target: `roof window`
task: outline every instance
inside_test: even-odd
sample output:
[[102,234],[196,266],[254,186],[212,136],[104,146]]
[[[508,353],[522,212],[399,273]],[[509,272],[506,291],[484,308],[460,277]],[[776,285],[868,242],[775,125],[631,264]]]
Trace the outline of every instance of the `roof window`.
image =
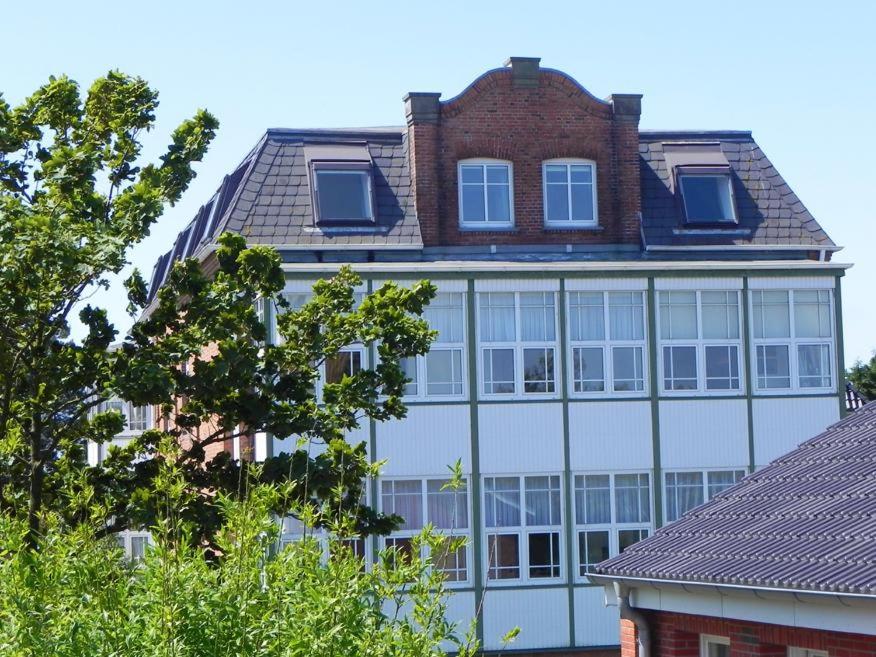
[[373,195],[373,174],[370,153],[365,145],[322,145],[318,146],[305,146],[305,156],[310,170],[314,216],[316,223],[348,225],[352,224],[373,223],[375,218]]
[[719,143],[674,143],[664,145],[664,155],[673,180],[675,189],[684,212],[684,221],[689,224],[713,224],[724,225],[737,223],[731,176],[731,169]]

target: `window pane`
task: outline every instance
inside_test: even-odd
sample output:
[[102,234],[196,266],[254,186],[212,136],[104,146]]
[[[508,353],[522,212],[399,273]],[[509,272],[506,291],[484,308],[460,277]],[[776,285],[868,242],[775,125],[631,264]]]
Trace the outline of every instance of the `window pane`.
[[568,169],[566,165],[546,165],[545,168],[546,183],[561,183],[564,187],[568,182]]
[[831,382],[830,346],[825,344],[817,344],[815,345],[798,345],[798,360],[799,384],[801,388],[830,388]]
[[427,502],[428,520],[438,529],[464,529],[468,527],[466,490],[464,486],[458,490],[446,488],[450,480],[427,480]]
[[462,165],[461,168],[462,183],[484,183],[484,167],[481,165]]
[[435,341],[437,343],[459,343],[464,341],[463,322],[463,299],[461,293],[438,293],[434,299],[424,311],[424,316],[432,329],[438,331],[438,335]]
[[668,346],[663,348],[664,386],[665,390],[695,390],[697,386],[697,368],[696,347],[685,347]]
[[739,390],[740,383],[738,367],[738,347],[721,345],[722,346],[706,346],[705,350],[706,368],[706,388],[710,390]]
[[510,187],[507,185],[499,185],[489,184],[487,187],[487,211],[488,221],[495,222],[510,222],[511,213],[510,210]]
[[450,550],[450,540],[448,539],[432,552],[432,564],[435,569],[444,573],[446,581],[454,582],[465,581],[467,578],[467,552],[465,546],[460,546],[454,550]]
[[642,361],[643,356],[642,347],[614,347],[612,350],[614,383],[614,391],[640,391],[644,390],[643,367]]
[[369,174],[361,171],[330,171],[318,170],[316,174],[317,182],[320,219],[372,219],[369,186]]
[[519,568],[520,564],[519,545],[519,537],[515,534],[489,534],[488,539],[488,550],[489,560],[488,579],[517,579],[520,575]]
[[560,222],[569,220],[569,209],[568,186],[565,184],[552,184],[548,183],[546,186],[546,208],[547,220],[550,222]]
[[697,309],[695,292],[660,292],[660,338],[665,339],[697,339],[697,320],[696,315]]
[[609,524],[611,520],[610,475],[586,475],[582,476],[576,476],[576,523],[581,524]]
[[570,165],[570,179],[572,184],[592,184],[592,175],[593,167],[589,164],[578,164],[574,165]]
[[739,319],[738,296],[735,291],[702,291],[701,296],[702,322],[703,339],[739,339]]
[[423,525],[422,494],[421,482],[417,480],[382,481],[382,509],[384,513],[398,515],[405,519],[399,529],[421,529]]
[[615,476],[615,501],[616,519],[618,523],[639,523],[650,522],[650,495],[649,476],[645,474],[620,474]]
[[788,291],[772,290],[753,292],[754,338],[790,337],[790,324],[789,295]]
[[722,222],[735,220],[731,198],[729,176],[720,175],[697,176],[684,174],[681,178],[681,186],[687,220],[691,222]]
[[703,476],[701,472],[666,473],[665,477],[666,485],[666,521],[673,521],[691,509],[703,503]]
[[534,578],[555,578],[560,576],[559,534],[555,532],[548,533],[533,533],[528,536],[529,564],[529,577]]
[[810,338],[815,337],[831,337],[832,333],[831,328],[830,293],[826,290],[797,290],[794,294],[795,328],[796,337]]
[[610,339],[615,340],[644,340],[644,316],[642,294],[638,292],[613,292],[608,294],[610,321]]
[[340,383],[345,376],[352,376],[362,370],[362,354],[358,351],[343,351],[333,358],[326,359],[325,364],[325,383]]
[[582,576],[591,571],[593,566],[608,559],[610,555],[609,548],[609,531],[583,531],[578,533],[579,559],[579,572]]
[[487,527],[517,527],[521,525],[519,479],[515,477],[489,477],[484,479],[485,499],[485,523]]
[[604,379],[604,372],[603,349],[599,347],[590,347],[586,348],[576,347],[573,351],[573,386],[575,392],[601,392],[605,390]]
[[554,372],[554,350],[550,348],[540,348],[536,349],[528,348],[523,350],[524,370],[524,393],[551,393],[555,391]]
[[789,348],[785,345],[758,345],[756,351],[758,387],[762,389],[777,388],[790,388],[789,357]]
[[480,309],[480,340],[487,342],[509,342],[516,340],[515,313],[514,293],[483,293],[479,295]]
[[509,184],[509,169],[507,165],[501,164],[496,165],[486,165],[487,179],[487,183],[494,183]]
[[525,478],[526,520],[527,526],[544,526],[560,524],[560,489],[558,476],[531,476]]
[[591,184],[573,184],[571,186],[571,217],[572,221],[581,222],[593,222],[595,215],[593,201],[593,189]]
[[647,537],[650,532],[646,529],[626,529],[618,531],[618,545],[619,551],[621,554],[624,550]]
[[408,357],[400,360],[399,364],[406,378],[410,380],[404,387],[403,395],[414,396],[418,394],[417,367],[416,357]]
[[434,349],[426,355],[426,377],[427,395],[459,395],[463,394],[462,369],[462,349]]
[[726,489],[732,486],[743,478],[746,473],[742,470],[734,470],[730,471],[707,472],[707,491],[709,499]]
[[515,393],[514,368],[514,349],[484,349],[483,354],[484,382],[484,393],[489,394],[511,394]]
[[388,550],[387,559],[390,567],[395,567],[396,564],[410,564],[411,559],[414,554],[413,539],[410,537],[388,537],[384,539],[385,548]]
[[149,542],[149,538],[146,536],[131,536],[131,553],[130,557],[133,562],[138,563],[142,562],[145,558]]
[[527,341],[555,341],[555,327],[554,294],[550,293],[535,292],[535,293],[520,293],[521,328],[522,340]]
[[603,312],[604,301],[602,292],[574,292],[569,295],[570,334],[572,341],[603,340],[605,336],[605,330]]
[[466,222],[482,222],[486,220],[486,211],[483,185],[472,185],[464,184],[462,187],[462,220]]

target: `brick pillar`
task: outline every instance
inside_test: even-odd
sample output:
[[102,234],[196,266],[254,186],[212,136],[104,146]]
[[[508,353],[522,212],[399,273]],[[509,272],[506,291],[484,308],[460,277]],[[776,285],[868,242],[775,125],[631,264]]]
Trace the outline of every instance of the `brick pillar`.
[[412,189],[416,211],[424,244],[428,246],[438,244],[440,240],[439,211],[439,202],[440,184],[438,172],[439,161],[440,113],[440,93],[417,93],[411,92],[404,97],[406,119],[408,128],[408,147]]
[[637,644],[638,640],[637,631],[635,625],[631,620],[625,619],[621,619],[620,624],[620,635],[621,657],[637,657]]
[[622,241],[627,242],[638,241],[640,237],[639,216],[641,209],[641,194],[639,154],[639,123],[641,112],[641,94],[612,94],[609,99],[612,105],[612,137],[615,156],[615,176],[616,192],[614,201],[617,207],[617,215],[621,223],[619,228]]

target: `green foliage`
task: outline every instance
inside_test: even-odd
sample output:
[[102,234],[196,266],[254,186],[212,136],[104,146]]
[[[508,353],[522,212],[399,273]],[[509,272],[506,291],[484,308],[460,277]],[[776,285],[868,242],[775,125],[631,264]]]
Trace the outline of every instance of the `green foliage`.
[[[193,544],[213,543],[219,523],[221,493],[245,497],[248,466],[223,453],[211,460],[207,454],[237,437],[245,445],[258,433],[298,439],[301,449],[269,459],[257,473],[259,482],[298,482],[277,505],[296,501],[322,526],[332,519],[325,500],[338,499],[359,533],[387,532],[398,522],[360,504],[362,481],[375,472],[362,445],[349,445],[343,438],[365,418],[381,421],[404,416],[402,358],[424,353],[434,336],[420,316],[436,290],[424,281],[407,290],[389,282],[355,306],[353,289],[362,282],[350,269],[316,284],[314,298],[302,308],[290,311],[283,297],[284,275],[278,253],[264,246],[247,247],[242,235],[221,235],[217,250],[203,262],[192,259],[177,263],[148,309],[145,284],[136,270],[125,283],[130,313],[145,313],[117,349],[108,349],[118,336],[103,309],[81,304],[89,292],[126,264],[127,251],[144,237],[166,204],[176,203],[194,175],[190,164],[201,158],[217,127],[216,119],[202,110],[176,130],[160,164],[139,164],[139,135],[153,125],[158,96],[142,80],[113,72],[95,82],[83,99],[76,84],[67,78],[52,79],[18,108],[0,107],[0,326],[0,515],[28,518],[28,541],[35,546],[49,509],[74,526],[87,520],[95,503],[107,508],[102,533],[157,524],[162,494],[155,483],[161,459],[159,445],[167,436],[185,448],[178,459],[193,498],[181,510]],[[94,413],[98,403],[112,396],[161,409],[161,429],[148,431],[125,448],[112,448],[101,465],[89,468],[84,459],[85,442],[106,443],[123,425],[118,412]],[[376,350],[380,364],[318,387],[318,367],[355,342]],[[79,344],[68,339],[70,313],[77,308],[88,333]],[[277,344],[271,342],[259,306],[276,315]],[[306,448],[315,442],[328,446],[314,458]]]
[[[25,521],[0,516],[0,654],[16,657],[52,655],[61,657],[135,655],[147,657],[332,656],[366,655],[403,657],[443,655],[446,647],[462,655],[473,654],[477,646],[470,629],[457,628],[445,621],[448,596],[441,573],[431,568],[430,559],[385,553],[368,569],[337,537],[346,530],[341,522],[327,544],[312,534],[277,551],[278,527],[271,513],[280,498],[288,497],[277,485],[253,483],[246,499],[220,495],[220,528],[216,536],[221,555],[211,562],[187,538],[190,528],[176,511],[194,501],[174,444],[166,441],[161,447],[168,456],[161,464],[155,480],[163,499],[163,512],[153,531],[155,543],[142,564],[128,565],[111,540],[96,540],[84,523],[70,529],[56,518],[50,522],[35,551],[27,548]],[[446,539],[425,530],[416,542],[438,551]],[[99,512],[92,520],[100,524]]]
[[101,400],[112,381],[112,359],[106,352],[116,333],[103,310],[85,306],[79,316],[89,332],[80,345],[67,340],[69,315],[89,290],[106,285],[106,276],[121,271],[129,248],[144,238],[166,204],[176,203],[195,175],[190,164],[202,158],[219,124],[208,112],[199,111],[174,131],[171,144],[159,164],[139,165],[139,135],[153,126],[158,95],[142,80],[113,71],[96,81],[83,96],[77,84],[66,77],[54,78],[14,109],[0,98],[0,288],[0,431],[0,512],[28,515],[31,543],[39,528],[39,510],[56,504],[65,479],[82,459],[83,439],[105,442],[119,421],[91,420],[89,410]]
[[859,360],[849,368],[846,374],[846,379],[852,383],[856,390],[868,400],[876,400],[876,355],[875,353],[867,363]]

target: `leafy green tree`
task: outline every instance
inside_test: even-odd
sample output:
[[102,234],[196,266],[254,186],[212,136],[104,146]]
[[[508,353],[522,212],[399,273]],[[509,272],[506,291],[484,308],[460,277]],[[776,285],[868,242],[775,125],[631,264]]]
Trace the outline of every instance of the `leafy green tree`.
[[[13,656],[108,657],[118,655],[216,657],[338,656],[360,655],[406,657],[441,656],[447,648],[465,657],[478,648],[471,627],[457,627],[446,620],[448,595],[443,574],[432,566],[430,554],[458,547],[460,539],[448,539],[426,531],[418,537],[410,555],[387,549],[367,568],[341,540],[347,530],[343,517],[324,535],[312,527],[304,539],[277,550],[278,529],[272,511],[292,495],[281,489],[295,485],[260,484],[253,480],[247,498],[219,494],[218,557],[210,562],[186,535],[192,528],[176,511],[196,501],[176,445],[165,440],[155,482],[163,501],[154,533],[155,545],[140,564],[127,565],[111,540],[98,540],[86,521],[72,528],[52,512],[47,514],[46,532],[38,538],[38,550],[27,549],[25,519],[0,516],[0,654]],[[100,507],[95,507],[89,521],[102,525]],[[297,512],[310,523],[310,512],[306,506]]]
[[[180,460],[189,487],[197,493],[183,511],[194,543],[212,542],[218,525],[219,493],[246,495],[247,463],[234,462],[227,453],[208,460],[208,447],[222,441],[264,433],[301,440],[298,451],[270,458],[260,471],[259,480],[303,482],[289,493],[315,513],[317,523],[326,521],[326,501],[336,490],[360,532],[387,532],[399,519],[379,515],[360,503],[362,480],[371,473],[364,446],[350,446],[342,437],[366,417],[379,421],[404,415],[402,358],[426,352],[433,334],[419,316],[435,289],[425,282],[406,290],[389,283],[355,306],[353,289],[361,281],[349,270],[316,285],[313,301],[291,312],[282,297],[284,278],[278,253],[267,247],[247,248],[242,237],[225,234],[209,264],[211,275],[195,259],[177,263],[155,301],[146,309],[146,284],[136,270],[126,282],[130,313],[144,315],[117,349],[107,349],[118,337],[104,310],[82,304],[86,295],[124,267],[129,249],[145,236],[166,205],[177,201],[195,174],[190,165],[203,156],[218,123],[204,110],[178,128],[159,164],[140,164],[140,135],[152,127],[158,97],[142,80],[111,71],[81,96],[77,84],[66,78],[53,79],[17,108],[0,105],[0,324],[0,514],[27,519],[29,545],[35,546],[51,509],[72,526],[86,522],[95,503],[108,510],[102,532],[156,524],[161,493],[154,485],[162,440],[168,436],[184,447]],[[92,468],[83,459],[86,440],[104,444],[124,426],[118,412],[94,412],[101,401],[111,396],[160,408],[162,423],[123,449],[111,448],[108,459]],[[352,342],[377,350],[379,364],[336,382],[317,386],[317,368]],[[257,306],[277,310],[278,344],[272,344]],[[88,333],[77,343],[68,338],[69,320],[77,308]],[[317,457],[304,448],[313,441],[327,445]]]
[[868,400],[876,400],[876,355],[875,353],[867,363],[859,360],[849,368],[846,374],[846,380],[851,382],[855,389]]

